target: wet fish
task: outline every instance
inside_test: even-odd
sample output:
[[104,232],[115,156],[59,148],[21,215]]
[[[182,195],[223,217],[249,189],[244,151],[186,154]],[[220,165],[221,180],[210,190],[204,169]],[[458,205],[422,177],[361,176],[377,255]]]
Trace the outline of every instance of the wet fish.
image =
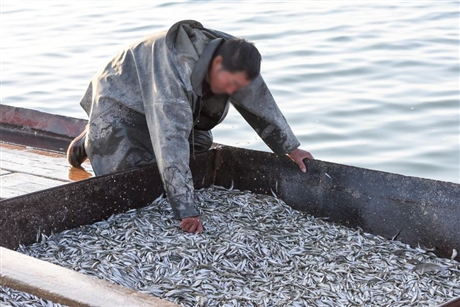
[[[403,243],[331,223],[295,210],[276,197],[264,195],[214,186],[196,191],[195,200],[201,213],[205,231],[202,235],[184,233],[173,218],[167,198],[160,197],[149,206],[115,215],[106,220],[48,236],[41,235],[41,241],[28,246],[20,246],[20,252],[93,276],[111,281],[117,284],[187,306],[434,306],[460,295],[460,264],[452,259],[437,258],[420,248],[413,248]],[[0,302],[9,302],[13,305],[48,306],[61,306],[24,293],[0,287]]]

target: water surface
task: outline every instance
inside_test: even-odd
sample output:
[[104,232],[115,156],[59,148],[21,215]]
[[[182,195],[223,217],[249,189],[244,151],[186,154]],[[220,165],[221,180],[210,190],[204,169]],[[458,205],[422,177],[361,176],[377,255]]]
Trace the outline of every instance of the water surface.
[[[1,19],[2,103],[75,117],[87,118],[78,103],[93,75],[123,47],[157,31],[166,29],[178,20],[193,19],[200,21],[207,27],[216,29],[254,41],[263,55],[262,74],[285,116],[305,149],[310,151],[317,159],[407,175],[460,183],[459,41],[459,1],[393,1],[389,4],[373,1],[358,1],[347,3],[340,1],[271,2],[201,2],[159,3],[151,1],[3,1]],[[226,120],[213,131],[216,142],[247,148],[268,151],[267,147],[233,108]]]

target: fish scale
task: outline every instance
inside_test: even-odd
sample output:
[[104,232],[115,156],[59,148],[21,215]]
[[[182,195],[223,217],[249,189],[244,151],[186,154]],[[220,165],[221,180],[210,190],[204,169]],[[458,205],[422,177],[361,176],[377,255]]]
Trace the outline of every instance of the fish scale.
[[[184,233],[174,219],[167,198],[159,198],[146,207],[111,216],[108,220],[42,237],[41,242],[21,247],[17,251],[94,276],[186,306],[353,306],[359,305],[376,306],[384,305],[399,306],[433,306],[460,295],[460,267],[458,262],[449,259],[437,258],[434,254],[394,241],[328,222],[293,209],[275,197],[213,186],[209,188],[196,191],[195,195],[205,228],[203,235]],[[0,287],[0,300],[17,304],[24,302],[32,306],[60,306],[25,293]]]

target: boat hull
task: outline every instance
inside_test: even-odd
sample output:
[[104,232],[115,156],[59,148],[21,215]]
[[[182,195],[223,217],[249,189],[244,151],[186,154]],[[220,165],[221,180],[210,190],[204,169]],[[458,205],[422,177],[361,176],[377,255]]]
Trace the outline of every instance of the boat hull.
[[[357,228],[370,233],[401,241],[415,247],[419,246],[432,251],[439,256],[450,258],[454,249],[460,251],[460,224],[458,220],[460,213],[460,184],[406,176],[316,160],[306,160],[307,174],[302,173],[288,157],[279,157],[270,153],[225,146],[219,147],[198,155],[190,163],[196,189],[216,185],[265,194],[274,194],[294,208],[335,223]],[[29,244],[35,241],[38,233],[49,234],[104,219],[115,213],[145,206],[164,193],[157,166],[153,164],[122,172],[100,176],[29,194],[0,201],[0,246],[15,249],[20,244]],[[15,117],[5,117],[0,124],[1,141],[14,142],[24,145],[56,150],[63,150],[74,136],[78,134],[85,125],[85,121],[23,109],[1,106],[8,109]],[[31,139],[38,134],[49,140],[47,147]],[[55,121],[52,129],[40,123],[40,117]],[[20,117],[35,117],[35,124],[25,127],[26,121]],[[8,139],[5,138],[4,130],[8,130]],[[459,254],[454,259],[460,260]],[[59,125],[67,127],[61,129]]]

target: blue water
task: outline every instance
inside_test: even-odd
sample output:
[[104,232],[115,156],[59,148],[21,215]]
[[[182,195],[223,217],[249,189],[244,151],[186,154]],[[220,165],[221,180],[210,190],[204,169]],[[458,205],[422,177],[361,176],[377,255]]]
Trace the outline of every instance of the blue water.
[[[459,1],[373,1],[237,2],[188,2],[161,4],[151,1],[3,1],[1,19],[2,103],[75,117],[87,118],[77,103],[94,73],[123,47],[147,35],[167,28],[178,20],[193,19],[200,21],[207,27],[216,29],[254,41],[263,56],[262,73],[280,107],[305,149],[311,152],[317,159],[407,175],[460,183],[459,36]],[[215,142],[265,151],[269,149],[235,110],[231,110],[227,120],[214,130]]]

